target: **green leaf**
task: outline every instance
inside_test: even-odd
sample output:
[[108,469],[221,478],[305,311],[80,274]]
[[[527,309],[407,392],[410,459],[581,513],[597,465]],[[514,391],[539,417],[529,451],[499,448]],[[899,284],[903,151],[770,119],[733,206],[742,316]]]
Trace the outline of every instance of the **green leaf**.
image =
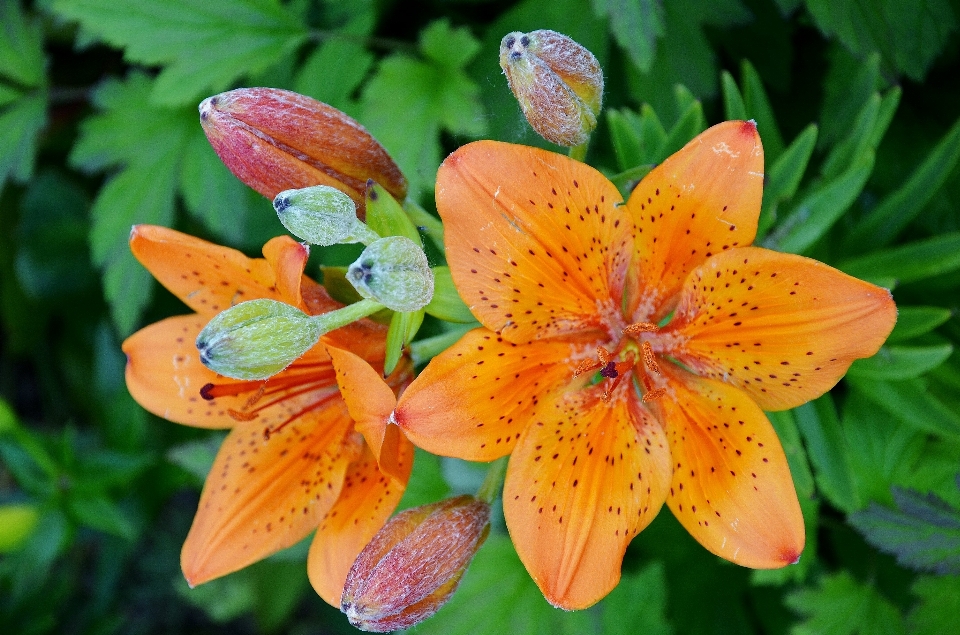
[[725,119],[728,120],[747,120],[747,113],[743,98],[737,85],[732,75],[728,71],[723,71],[721,75],[721,81]]
[[902,185],[882,200],[851,232],[845,244],[852,248],[866,244],[875,247],[885,246],[893,241],[911,221],[918,216],[944,184],[960,160],[960,120],[958,120]]
[[625,49],[632,62],[640,71],[645,73],[649,71],[655,56],[657,39],[664,36],[664,25],[663,8],[658,0],[593,0],[593,7],[598,17],[608,17],[610,29],[617,43]]
[[853,473],[841,425],[831,398],[828,394],[793,410],[797,425],[806,445],[809,459],[815,469],[815,478],[818,488],[834,506],[841,510],[850,512],[860,508],[861,504],[855,485]]
[[[678,151],[692,139],[706,129],[706,125],[701,103],[693,100],[684,111],[680,118],[670,131],[656,153],[655,163],[658,163]],[[678,96],[684,93],[678,92]]]
[[307,57],[296,76],[294,90],[344,111],[355,111],[353,95],[373,66],[375,58],[357,38],[346,37],[332,37],[324,42]]
[[923,380],[917,379],[897,382],[875,381],[860,381],[851,376],[850,383],[867,398],[898,420],[914,429],[939,436],[947,439],[960,440],[960,415],[929,392]]
[[426,59],[416,59],[403,54],[395,54],[382,61],[375,75],[367,83],[361,99],[361,120],[390,153],[409,180],[409,196],[416,198],[432,187],[440,160],[439,135],[443,129],[455,134],[481,136],[486,128],[482,107],[479,102],[479,86],[465,74],[463,67],[476,52],[478,44],[466,29],[453,29],[446,20],[430,24],[421,34],[421,49]]
[[957,617],[960,612],[960,576],[921,576],[912,584],[911,593],[919,598],[907,617],[909,632],[915,635],[941,635],[955,630]]
[[774,113],[759,75],[749,60],[744,59],[741,65],[741,80],[743,99],[747,116],[757,121],[757,128],[763,143],[765,159],[768,163],[774,163],[779,159],[784,150],[784,141],[777,125]]
[[762,209],[757,234],[758,241],[764,237],[769,229],[777,221],[777,209],[780,202],[792,198],[795,194],[805,173],[817,139],[818,129],[815,124],[810,124],[801,132],[773,164],[772,168],[768,171],[768,180],[764,187]]
[[771,238],[781,251],[793,253],[803,253],[827,232],[856,200],[866,183],[873,169],[874,159],[873,153],[869,152],[863,159],[835,179],[819,187],[800,202],[783,222],[780,227]]
[[388,191],[378,184],[374,183],[371,187],[367,188],[365,193],[366,203],[366,223],[368,227],[382,237],[395,236],[402,236],[411,240],[417,245],[422,247],[419,232],[401,206]]
[[788,461],[795,488],[800,498],[812,498],[814,494],[814,481],[807,457],[795,419],[792,411],[768,412],[768,418],[774,427]]
[[76,518],[83,525],[130,540],[134,539],[137,532],[136,528],[128,516],[119,509],[116,504],[100,494],[93,494],[74,492],[68,498],[69,510]]
[[849,134],[858,114],[880,85],[880,56],[875,54],[859,59],[852,56],[842,47],[833,47],[830,51],[829,65],[824,87],[824,98],[819,119],[821,130],[818,147],[822,149],[834,145]]
[[394,312],[388,330],[386,344],[386,351],[384,363],[384,374],[388,375],[393,372],[402,354],[404,347],[410,343],[422,324],[425,312],[421,310],[412,312]]
[[0,111],[0,187],[9,176],[19,182],[27,182],[32,175],[37,153],[37,139],[40,132],[47,124],[47,93],[32,93],[19,99]]
[[900,635],[905,633],[903,619],[896,607],[892,604],[871,585],[863,584],[854,579],[848,571],[842,571],[832,575],[824,576],[820,581],[819,587],[802,589],[789,594],[784,599],[785,604],[806,619],[790,630],[791,635],[819,635],[828,633],[832,635]]
[[921,0],[917,2],[839,3],[828,0],[806,0],[806,5],[818,28],[828,37],[836,37],[857,56],[861,57],[875,51],[880,52],[888,65],[916,81],[922,80],[938,55],[942,52],[957,24],[950,0]]
[[204,439],[185,443],[171,447],[166,454],[167,460],[183,469],[197,478],[200,484],[204,481],[212,466],[217,453],[226,435],[225,433],[214,433]]
[[952,310],[939,307],[915,306],[899,306],[896,325],[887,340],[888,343],[901,342],[927,333],[944,323],[952,316]]
[[35,505],[25,504],[14,504],[10,505],[0,505],[0,554],[17,550],[29,537],[37,525],[39,518],[39,510]]
[[522,565],[508,537],[504,535],[491,533],[465,574],[457,591],[449,602],[433,617],[412,628],[407,632],[422,635],[501,635],[505,633],[523,633],[527,635],[581,635],[594,632],[588,612],[563,612],[549,605]]
[[841,262],[838,268],[853,276],[868,280],[894,279],[899,284],[914,282],[960,269],[960,231],[943,235],[875,252],[871,254]]
[[667,617],[667,582],[663,563],[656,560],[638,571],[625,571],[619,583],[603,601],[599,606],[601,613],[601,632],[605,635],[633,635],[640,633],[647,635],[671,635],[674,631]]
[[869,508],[850,516],[848,521],[863,534],[867,541],[882,551],[896,556],[898,563],[907,568],[941,574],[960,574],[960,510],[951,507],[943,500],[932,494],[925,495],[908,489],[894,487],[892,493],[897,509],[893,510],[873,503]]
[[425,308],[425,312],[444,321],[467,324],[474,322],[476,319],[462,300],[452,280],[449,267],[444,266],[432,268],[434,273],[434,295],[430,303]]
[[64,18],[78,21],[86,31],[112,45],[124,49],[126,60],[150,66],[164,66],[150,95],[154,103],[169,105],[193,104],[206,93],[218,92],[230,86],[242,75],[262,71],[290,53],[307,38],[306,28],[290,11],[276,0],[224,0],[214,3],[203,0],[167,0],[163,2],[142,2],[138,0],[55,0],[53,7]]
[[29,19],[22,11],[19,0],[7,0],[0,4],[0,81],[7,80],[23,88],[39,87],[45,81],[42,25],[39,19]]
[[646,104],[642,107],[639,115],[629,110],[608,110],[607,118],[613,144],[620,170],[625,171],[643,165],[658,161],[657,157],[667,138],[667,134],[652,108]]
[[864,380],[902,380],[915,378],[942,364],[953,353],[953,346],[948,344],[929,346],[885,346],[873,357],[854,361],[848,372],[848,376]]

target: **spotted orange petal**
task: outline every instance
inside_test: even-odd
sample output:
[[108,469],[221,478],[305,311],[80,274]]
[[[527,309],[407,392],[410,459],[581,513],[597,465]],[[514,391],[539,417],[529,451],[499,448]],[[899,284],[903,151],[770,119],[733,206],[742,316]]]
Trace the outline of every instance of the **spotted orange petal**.
[[664,332],[675,332],[682,342],[672,351],[665,351],[704,375],[724,379],[744,389],[765,410],[789,409],[817,397],[834,386],[854,360],[875,354],[894,326],[897,312],[889,291],[847,275],[824,264],[803,257],[752,247],[728,251],[713,257],[692,273],[684,286],[674,320]]
[[322,346],[315,347],[281,373],[265,381],[240,381],[218,375],[201,364],[194,341],[209,318],[193,314],[170,318],[145,327],[126,340],[122,347],[127,356],[126,383],[131,394],[144,408],[166,419],[182,424],[206,428],[230,428],[242,422],[254,421],[263,428],[278,426],[313,410],[322,401],[337,391],[333,368]]
[[404,438],[403,434],[393,418],[393,412],[397,402],[393,391],[378,372],[364,360],[350,352],[330,346],[326,349],[332,360],[336,372],[338,385],[357,429],[364,437],[379,465],[380,470],[400,483],[403,478],[403,467],[398,464],[400,445]]
[[572,349],[567,343],[549,341],[515,345],[486,329],[480,328],[468,332],[455,344],[433,359],[401,396],[395,414],[396,420],[407,436],[418,446],[432,453],[475,461],[489,461],[510,453],[523,429],[539,410],[539,403],[572,381],[574,364],[570,360]]
[[687,531],[712,553],[741,565],[754,568],[778,568],[798,561],[805,543],[804,524],[788,465],[776,433],[759,407],[742,391],[718,381],[696,377],[684,371],[664,369],[672,379],[667,396],[657,402],[661,408],[673,463],[673,477],[667,504]]
[[620,308],[624,275],[630,258],[631,224],[627,213],[618,206],[622,199],[614,186],[594,169],[567,157],[539,149],[490,141],[482,141],[465,145],[447,158],[438,172],[436,203],[446,226],[445,242],[453,278],[461,295],[481,323],[515,343],[605,327],[600,306]]
[[[252,259],[235,250],[210,243],[176,231],[159,226],[139,225],[133,228],[130,238],[131,249],[136,258],[152,273],[157,280],[195,311],[209,316],[240,302],[260,298],[285,299],[280,291],[290,293],[291,278],[300,276],[308,254],[307,248],[288,237],[275,238],[264,247],[270,259]],[[297,283],[296,299],[299,294]]]
[[345,580],[350,569],[360,552],[384,524],[401,499],[412,468],[414,453],[413,446],[401,435],[398,450],[399,480],[395,481],[379,471],[376,459],[368,446],[364,445],[363,453],[348,468],[339,499],[322,520],[311,545],[308,560],[308,574],[313,587],[326,602],[339,608]]
[[761,203],[763,180],[763,149],[753,122],[729,121],[712,127],[698,136],[648,174],[634,190],[627,203],[637,229],[636,241],[637,259],[635,267],[640,283],[639,293],[631,298],[630,305],[633,321],[657,322],[671,311],[686,275],[710,256],[733,247],[751,244],[755,236]]
[[549,602],[564,609],[580,609],[592,605],[606,595],[619,581],[623,555],[630,540],[654,518],[664,501],[670,478],[670,457],[666,439],[660,426],[633,396],[632,387],[623,384],[608,402],[601,401],[599,387],[568,394],[546,404],[524,433],[510,459],[503,497],[507,526],[521,559]]
[[263,425],[253,423],[237,426],[226,438],[215,460],[202,493],[197,514],[182,550],[181,565],[187,581],[193,586],[235,571],[297,542],[314,530],[339,496],[348,465],[361,453],[361,442],[348,435],[352,422],[341,400],[333,396],[324,407],[265,436]]

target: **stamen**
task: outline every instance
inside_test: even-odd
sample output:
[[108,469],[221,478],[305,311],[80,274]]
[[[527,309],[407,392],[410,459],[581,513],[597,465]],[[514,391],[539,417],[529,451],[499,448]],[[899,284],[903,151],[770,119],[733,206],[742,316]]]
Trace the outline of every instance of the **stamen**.
[[662,387],[647,391],[642,397],[642,402],[650,402],[659,399],[666,393],[666,389]]
[[648,341],[644,341],[641,346],[644,365],[651,371],[659,375],[661,372],[657,362],[651,345]]
[[627,335],[635,335],[646,332],[659,332],[659,327],[655,324],[647,322],[639,322],[626,326],[622,332]]

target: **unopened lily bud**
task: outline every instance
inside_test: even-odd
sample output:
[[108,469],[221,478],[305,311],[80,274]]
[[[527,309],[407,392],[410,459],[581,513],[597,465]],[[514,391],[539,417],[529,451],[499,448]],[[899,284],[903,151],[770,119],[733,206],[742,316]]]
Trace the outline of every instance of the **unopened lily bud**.
[[341,191],[329,186],[319,185],[300,189],[286,190],[275,196],[273,204],[280,220],[286,229],[299,238],[311,244],[329,246],[337,244],[362,242],[367,245],[381,237],[356,218],[356,206],[352,199]]
[[434,276],[423,250],[409,238],[398,236],[390,236],[371,243],[348,269],[347,278],[364,298],[372,299],[395,311],[402,312],[416,311],[427,305],[432,298],[434,290]]
[[511,90],[519,102],[526,118],[533,128],[546,139],[561,146],[572,147],[586,143],[597,122],[603,96],[603,77],[601,67],[591,52],[568,37],[550,30],[538,30],[529,33],[513,32],[502,38],[500,50],[500,64],[507,78]]
[[372,178],[401,200],[405,197],[407,185],[402,173],[384,149],[359,123],[333,107],[294,92],[271,88],[242,88],[206,98],[199,106],[201,124],[210,142],[225,165],[242,181],[271,200],[281,191],[316,185],[328,185],[344,191],[362,208],[365,183]]
[[265,379],[281,371],[315,345],[323,331],[320,324],[316,320],[290,305],[270,299],[258,299],[241,303],[216,315],[197,336],[196,343],[202,364],[224,376],[245,380]]
[[390,520],[361,552],[348,574],[341,601],[341,609],[355,627],[365,631],[384,632],[407,628],[431,616],[452,596],[469,564],[489,533],[490,505],[471,496],[460,497],[404,511]]

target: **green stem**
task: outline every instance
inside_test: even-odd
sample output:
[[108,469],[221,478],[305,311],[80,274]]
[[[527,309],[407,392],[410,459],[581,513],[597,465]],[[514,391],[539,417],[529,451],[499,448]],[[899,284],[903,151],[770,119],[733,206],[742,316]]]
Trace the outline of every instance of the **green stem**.
[[448,348],[457,341],[468,331],[480,325],[476,323],[466,325],[458,326],[442,334],[427,338],[414,342],[410,346],[410,352],[411,358],[415,366],[420,366],[426,363],[435,356],[439,354]]
[[444,228],[442,222],[422,208],[419,204],[408,197],[403,204],[403,208],[413,224],[426,233],[428,236],[441,252],[445,252],[444,243]]
[[642,165],[631,168],[613,176],[609,179],[613,184],[619,188],[625,185],[631,181],[639,181],[649,173],[653,169],[654,165],[650,164],[651,165]]
[[384,308],[384,305],[371,299],[364,299],[355,303],[334,311],[320,315],[312,316],[312,320],[320,326],[320,336],[341,327],[345,326],[370,315]]
[[570,147],[569,152],[569,156],[574,159],[578,161],[583,162],[586,156],[589,143],[589,139],[581,145]]
[[476,498],[491,505],[499,496],[505,477],[509,456],[504,456],[490,463],[487,473],[483,482],[477,492]]

